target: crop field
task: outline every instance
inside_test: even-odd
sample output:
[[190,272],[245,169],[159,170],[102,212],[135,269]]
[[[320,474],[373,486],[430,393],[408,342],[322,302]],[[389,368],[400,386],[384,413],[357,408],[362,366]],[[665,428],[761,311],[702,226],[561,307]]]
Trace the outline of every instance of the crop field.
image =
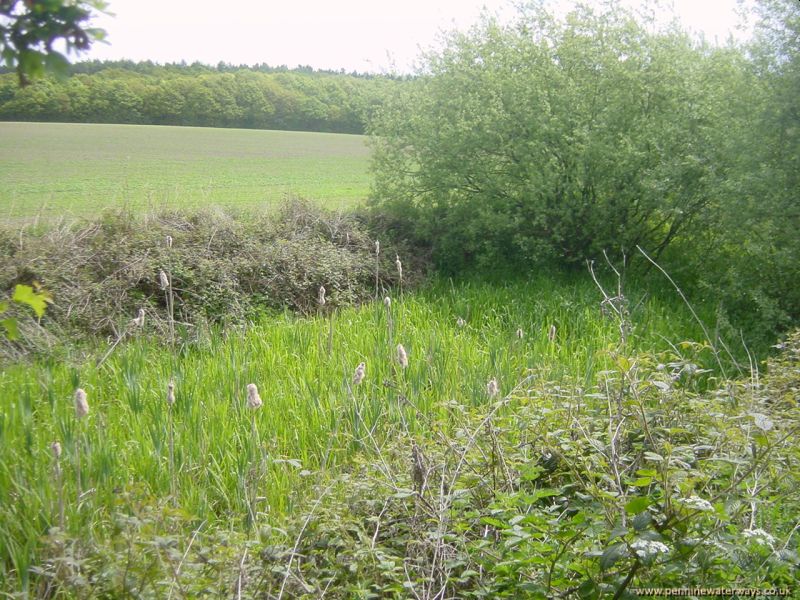
[[0,123],[0,219],[26,219],[37,216],[50,217],[93,215],[104,208],[125,206],[137,209],[157,209],[215,204],[224,206],[245,207],[277,202],[290,194],[320,201],[331,207],[351,205],[365,199],[369,186],[368,164],[369,154],[363,136],[322,133],[132,125],[25,123]]

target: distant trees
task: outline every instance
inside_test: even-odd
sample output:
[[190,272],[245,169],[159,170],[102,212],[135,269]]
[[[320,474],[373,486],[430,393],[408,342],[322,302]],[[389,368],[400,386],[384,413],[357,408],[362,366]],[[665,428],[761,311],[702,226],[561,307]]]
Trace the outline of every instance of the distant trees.
[[159,65],[116,61],[109,63],[80,63],[73,66],[74,75],[64,81],[45,79],[19,90],[11,75],[0,75],[0,120],[27,120],[81,122],[101,122],[287,129],[353,133],[363,133],[365,121],[374,109],[398,83],[387,78],[279,69],[269,73],[263,65],[257,68],[211,67],[200,65]]
[[[370,128],[375,149],[374,203],[381,218],[395,231],[430,247],[439,266],[451,273],[474,267],[574,264],[609,253],[634,255],[637,244],[668,261],[668,266],[701,289],[722,291],[728,306],[762,315],[774,326],[800,315],[800,297],[786,288],[800,289],[798,224],[798,135],[798,4],[793,0],[764,0],[762,13],[782,25],[763,28],[772,41],[760,40],[754,48],[714,47],[692,38],[675,26],[657,30],[621,9],[577,8],[561,20],[533,2],[513,25],[503,26],[489,19],[468,33],[453,33],[442,51],[429,56],[423,72],[380,109]],[[740,304],[741,290],[725,282],[741,281],[750,286]],[[751,263],[735,260],[736,254],[752,248]]]

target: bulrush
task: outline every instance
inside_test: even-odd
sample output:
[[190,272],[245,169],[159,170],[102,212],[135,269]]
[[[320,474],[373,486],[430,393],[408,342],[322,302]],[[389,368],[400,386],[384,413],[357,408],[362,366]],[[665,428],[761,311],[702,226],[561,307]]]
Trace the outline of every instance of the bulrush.
[[247,404],[248,408],[255,410],[262,406],[262,401],[258,392],[257,386],[253,383],[247,384]]
[[61,444],[57,441],[54,441],[51,445],[51,450],[54,458],[57,460],[61,457],[62,452],[62,448]]
[[524,337],[524,333],[522,329],[520,328],[519,327],[516,331],[516,337],[519,339],[523,339]]
[[320,306],[324,306],[326,302],[326,290],[325,288],[322,284],[319,288],[318,293],[318,303]]
[[87,393],[81,388],[77,388],[74,396],[75,404],[76,416],[79,420],[88,415],[89,411],[89,406],[87,400]]
[[551,343],[555,340],[557,332],[557,328],[554,324],[550,326],[548,334],[548,339]]
[[141,307],[138,312],[138,316],[132,320],[132,324],[137,328],[141,328],[144,326],[145,316],[145,310]]
[[458,317],[458,318],[456,323],[459,328],[462,328],[466,326],[466,322],[462,317]]
[[365,372],[366,366],[364,362],[360,362],[355,370],[353,378],[353,385],[357,385],[361,384],[365,376]]
[[395,262],[398,274],[399,279],[402,281],[403,277],[403,274],[402,263],[399,257],[399,255],[396,255],[396,260]]
[[169,286],[169,280],[166,273],[162,270],[160,270],[158,276],[159,281],[159,285],[162,290],[166,290]]
[[401,366],[404,369],[408,367],[408,357],[405,349],[402,344],[398,344],[397,349],[397,358],[398,362]]
[[174,405],[175,401],[174,387],[175,387],[173,382],[169,382],[167,394],[166,399],[167,403],[170,407]]
[[497,381],[494,377],[487,384],[487,393],[489,398],[493,398],[497,396],[499,389]]

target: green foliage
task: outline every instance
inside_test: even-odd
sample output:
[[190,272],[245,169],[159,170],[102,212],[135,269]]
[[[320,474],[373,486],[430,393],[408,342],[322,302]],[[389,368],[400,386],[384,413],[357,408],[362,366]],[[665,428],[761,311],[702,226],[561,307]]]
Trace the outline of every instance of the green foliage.
[[[73,340],[95,335],[118,337],[142,308],[147,314],[151,332],[166,328],[166,299],[159,282],[159,271],[169,271],[175,296],[175,317],[186,326],[195,327],[210,323],[241,323],[265,308],[306,313],[315,311],[319,285],[327,287],[331,306],[354,304],[374,294],[374,266],[373,241],[353,216],[327,211],[312,204],[296,200],[287,202],[278,210],[229,214],[220,211],[166,212],[146,220],[123,211],[109,212],[97,219],[61,229],[48,228],[21,235],[7,231],[1,257],[0,282],[4,288],[20,278],[41,281],[58,301],[47,314],[48,330]],[[29,303],[39,315],[46,298],[25,286],[18,287],[13,299]],[[386,248],[383,285],[395,280],[393,257]],[[166,246],[167,235],[173,238],[173,247]]]
[[363,133],[364,124],[375,109],[400,83],[384,77],[360,77],[352,75],[302,71],[264,72],[244,67],[222,71],[192,66],[171,65],[160,67],[109,63],[108,67],[86,73],[78,73],[59,81],[44,79],[23,89],[17,89],[10,75],[0,75],[0,120],[151,124],[293,130],[350,133]]
[[712,201],[710,187],[716,180],[716,150],[724,117],[707,91],[715,62],[730,68],[725,52],[699,46],[679,31],[652,33],[621,9],[598,14],[587,8],[578,8],[562,22],[540,12],[523,15],[516,24],[504,27],[490,20],[468,34],[453,34],[443,52],[430,57],[424,74],[408,92],[379,114],[371,131],[375,134],[375,192],[378,207],[409,221],[432,246],[439,263],[450,270],[504,263],[581,262],[606,250],[631,255],[637,244],[659,251],[701,218]]
[[572,265],[609,255],[637,257],[637,245],[655,257],[696,297],[720,303],[720,316],[762,342],[800,318],[799,228],[800,116],[797,112],[800,5],[792,0],[761,2],[760,35],[750,47],[706,45],[674,27],[658,30],[624,10],[608,6],[600,12],[581,6],[560,20],[535,2],[507,27],[488,19],[468,33],[452,33],[442,51],[430,55],[418,79],[405,86],[372,120],[375,216],[390,233],[431,249],[435,261],[445,272],[540,265]]
[[[440,349],[414,365],[415,373],[391,375],[389,367],[369,358],[369,380],[389,377],[398,388],[374,383],[332,406],[328,433],[318,432],[317,447],[321,452],[330,434],[341,444],[328,468],[317,470],[313,451],[300,462],[275,458],[299,452],[292,435],[307,436],[314,407],[292,394],[293,409],[280,409],[285,398],[272,390],[258,423],[270,446],[271,480],[260,484],[272,509],[251,532],[229,520],[243,502],[236,481],[222,498],[227,463],[239,452],[247,456],[247,419],[231,410],[224,433],[196,407],[220,412],[230,401],[213,402],[194,386],[193,404],[182,406],[179,422],[182,500],[178,509],[169,504],[167,479],[150,474],[119,478],[94,467],[98,492],[81,507],[70,507],[70,527],[49,529],[31,556],[10,544],[5,547],[7,590],[39,588],[71,596],[132,594],[141,597],[224,595],[259,597],[405,598],[440,590],[449,598],[634,598],[633,588],[735,587],[792,589],[800,566],[796,529],[800,418],[795,396],[785,392],[787,378],[797,388],[798,333],[788,339],[768,378],[731,381],[717,379],[697,362],[707,348],[685,341],[662,353],[621,352],[609,336],[594,375],[556,375],[544,351],[547,339],[525,342],[536,366],[503,386],[502,397],[490,402],[461,375],[437,370],[442,357],[454,353],[466,373],[487,368],[464,337],[493,347],[497,319],[474,333],[428,321],[434,308],[411,297],[400,305],[405,335],[425,335],[425,325],[441,332]],[[153,414],[129,415],[122,430],[110,413],[90,439],[95,460],[107,455],[134,472],[150,453],[130,442],[164,402],[152,400]],[[345,314],[354,327],[338,342],[353,362],[373,341],[351,342],[375,315],[371,307]],[[49,521],[47,475],[35,480],[43,501],[1,505]],[[132,392],[128,389],[120,402],[98,400],[98,412],[127,411]],[[6,542],[19,538],[20,514],[3,522]],[[485,289],[459,290],[462,301],[482,305]],[[130,372],[132,381],[152,381],[142,362]],[[197,512],[190,504],[196,493],[216,500]],[[284,375],[288,349],[274,359],[272,372]],[[123,479],[134,481],[108,497],[102,490]],[[302,428],[278,426],[294,411]],[[282,513],[273,502],[288,496],[292,509]],[[135,354],[129,351],[111,370],[124,369]],[[428,393],[448,400],[436,406],[424,403]],[[88,373],[99,397],[107,385]],[[43,420],[55,409],[44,405],[34,411]],[[10,422],[12,436],[22,424],[24,413]],[[203,370],[192,368],[179,390]],[[276,328],[267,323],[249,342]],[[300,323],[279,326],[288,336]],[[195,461],[214,457],[198,471]],[[212,356],[234,356],[217,347]],[[23,579],[20,566],[31,565]],[[218,365],[217,378],[229,367]],[[378,412],[369,412],[379,396]]]
[[[18,284],[14,286],[14,290],[10,300],[0,301],[0,324],[5,331],[5,334],[8,341],[13,342],[19,340],[19,328],[17,320],[13,313],[12,306],[12,302],[18,305],[27,306],[33,310],[37,317],[41,319],[48,304],[52,302],[52,296],[46,291],[22,284]],[[11,316],[4,316],[9,312]]]
[[7,67],[15,68],[20,86],[27,86],[33,79],[42,78],[48,71],[64,78],[68,74],[69,63],[66,57],[54,49],[53,45],[60,40],[65,41],[67,52],[87,50],[94,41],[104,39],[104,30],[85,26],[95,12],[106,9],[106,2],[99,0],[68,1],[64,0],[39,0],[35,1],[3,0],[0,4],[0,54]]

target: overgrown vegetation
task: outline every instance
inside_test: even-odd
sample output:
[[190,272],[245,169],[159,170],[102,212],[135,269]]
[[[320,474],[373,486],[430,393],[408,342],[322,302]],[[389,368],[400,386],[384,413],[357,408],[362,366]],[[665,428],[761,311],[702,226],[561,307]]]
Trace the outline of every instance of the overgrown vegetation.
[[[4,370],[3,387],[11,402],[3,407],[0,452],[0,571],[3,590],[27,590],[44,597],[93,595],[150,597],[219,595],[243,597],[438,597],[632,597],[633,587],[731,586],[766,588],[793,586],[798,574],[798,479],[797,334],[786,341],[766,380],[755,371],[737,380],[720,379],[712,349],[705,343],[666,344],[664,338],[688,334],[689,315],[678,307],[648,299],[632,313],[599,310],[602,296],[590,285],[566,287],[544,277],[521,285],[444,287],[362,307],[312,319],[267,318],[245,331],[209,336],[203,344],[172,351],[144,341],[127,344],[99,368],[87,363],[76,369],[51,360]],[[248,407],[245,386],[256,381],[264,405]],[[85,389],[89,415],[72,408],[73,391]],[[406,368],[394,351],[398,342],[408,349]],[[353,379],[354,365],[366,362],[365,377]],[[174,433],[174,481],[168,458]]]
[[[124,211],[110,211],[97,220],[81,221],[59,227],[28,228],[23,234],[10,228],[0,230],[0,288],[34,283],[46,289],[54,300],[43,319],[20,321],[25,333],[20,339],[0,341],[4,355],[18,358],[28,350],[46,351],[64,341],[83,338],[118,339],[137,331],[131,320],[143,309],[148,332],[167,332],[167,299],[159,272],[169,273],[170,292],[174,293],[174,318],[185,337],[192,338],[212,323],[241,324],[263,310],[288,310],[307,314],[316,311],[319,286],[327,288],[327,308],[357,304],[375,295],[375,264],[374,241],[354,215],[329,211],[307,202],[292,200],[276,211],[229,213],[219,210],[176,211],[141,217]],[[398,281],[394,254],[387,244],[381,257],[380,287]],[[406,286],[421,278],[412,256],[408,256]]]
[[580,265],[607,250],[614,257],[638,257],[637,245],[664,262],[666,269],[698,295],[720,301],[720,311],[739,327],[749,324],[750,334],[768,338],[800,317],[799,229],[800,117],[797,113],[800,5],[793,0],[760,1],[761,20],[752,46],[710,46],[673,26],[659,29],[623,9],[608,4],[601,11],[579,5],[562,20],[547,11],[544,3],[531,3],[510,26],[487,20],[467,33],[453,33],[442,51],[428,56],[421,76],[398,91],[371,123],[375,152],[375,215],[400,236],[430,247],[439,267],[449,272],[536,265]]

